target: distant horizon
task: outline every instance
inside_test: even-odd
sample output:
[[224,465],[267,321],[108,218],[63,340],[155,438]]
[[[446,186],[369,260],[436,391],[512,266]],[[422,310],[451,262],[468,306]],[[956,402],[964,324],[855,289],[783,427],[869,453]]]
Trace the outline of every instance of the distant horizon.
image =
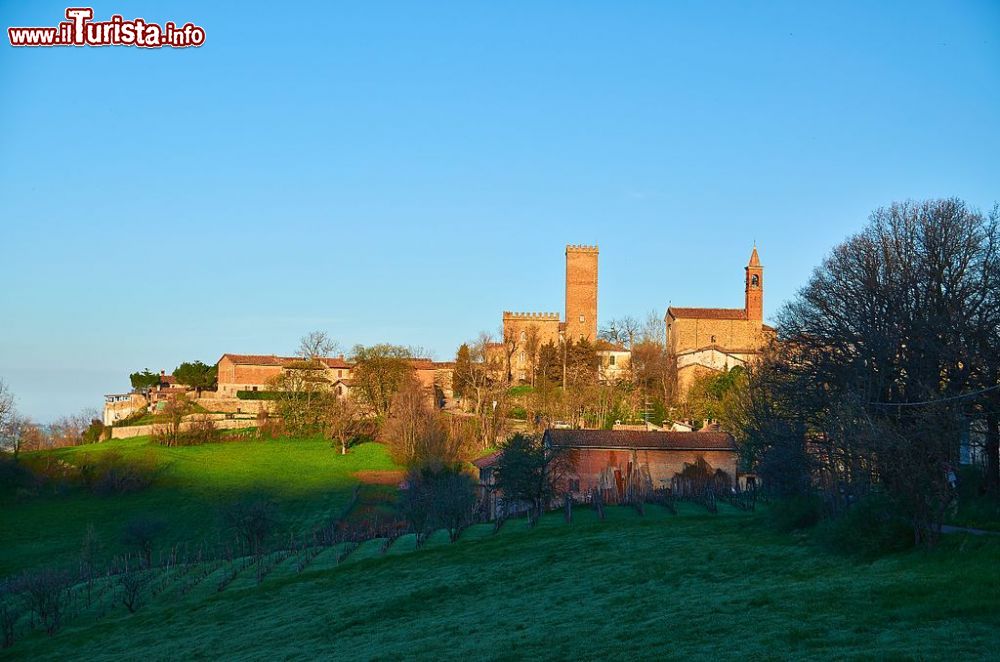
[[[743,268],[755,242],[765,269],[764,317],[770,321],[835,245],[863,228],[871,211],[900,200],[957,197],[986,212],[1000,196],[1000,66],[1000,4],[983,0],[954,3],[722,3],[687,5],[659,3],[476,5],[449,1],[430,8],[392,1],[375,6],[305,2],[286,12],[250,2],[234,8],[184,1],[166,4],[144,1],[94,7],[96,21],[117,13],[161,24],[190,22],[205,29],[205,44],[196,48],[73,47],[5,48],[2,78],[11,102],[0,107],[5,143],[0,158],[0,376],[15,394],[21,412],[43,423],[102,404],[103,394],[127,390],[129,372],[172,370],[183,361],[214,361],[225,352],[291,354],[303,333],[323,329],[344,348],[381,342],[424,347],[449,360],[460,343],[499,327],[503,310],[563,311],[563,251],[566,244],[600,245],[599,321],[679,306],[740,307],[743,300]],[[46,1],[3,4],[3,26],[57,26],[67,6]]]

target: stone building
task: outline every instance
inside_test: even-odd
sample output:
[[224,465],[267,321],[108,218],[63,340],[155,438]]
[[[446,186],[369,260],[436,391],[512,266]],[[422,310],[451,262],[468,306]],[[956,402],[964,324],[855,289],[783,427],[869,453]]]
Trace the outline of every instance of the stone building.
[[532,359],[538,348],[550,342],[556,344],[564,339],[596,341],[598,336],[597,314],[598,298],[598,247],[585,245],[567,245],[565,251],[565,318],[561,321],[558,312],[518,312],[504,311],[502,321],[503,343],[494,351],[506,351],[510,356],[510,377],[515,381],[528,381],[533,368]]
[[[273,389],[272,380],[280,375],[283,369],[303,360],[298,357],[285,357],[273,355],[253,355],[225,354],[218,360],[218,383],[217,392],[220,397],[236,398],[239,391],[267,391]],[[453,363],[433,361],[425,358],[409,359],[417,381],[430,392],[434,392],[434,398],[438,405],[453,397],[452,384]],[[317,359],[324,367],[325,377],[338,397],[348,397],[351,392],[354,364],[340,357],[322,357]]]
[[733,481],[737,479],[738,453],[734,438],[730,434],[719,431],[693,432],[656,432],[621,430],[576,430],[550,429],[545,432],[543,442],[547,448],[572,452],[573,469],[569,477],[569,490],[572,494],[583,495],[594,489],[622,491],[625,479],[636,471],[647,477],[654,489],[668,487],[674,477],[684,471],[685,467],[703,460],[713,470],[721,470]]
[[[590,430],[549,428],[543,435],[543,445],[550,451],[566,452],[569,456],[570,468],[561,487],[576,501],[585,500],[593,490],[600,491],[607,502],[618,503],[623,501],[628,481],[639,476],[652,489],[668,488],[687,466],[701,463],[710,474],[720,470],[731,485],[738,482],[738,450],[734,439],[730,434],[716,430],[697,432],[678,432],[623,430]],[[496,484],[497,469],[500,453],[496,452],[472,461],[479,474],[479,497],[486,513],[491,519],[502,516],[509,516],[527,509],[528,504],[504,499]]]
[[745,364],[756,356],[774,334],[774,329],[763,323],[763,295],[764,291],[763,268],[755,245],[745,270],[745,296],[744,307],[738,309],[669,307],[665,316],[667,349],[677,362],[677,383],[679,398],[683,400],[694,381],[702,375],[727,371],[733,367]]

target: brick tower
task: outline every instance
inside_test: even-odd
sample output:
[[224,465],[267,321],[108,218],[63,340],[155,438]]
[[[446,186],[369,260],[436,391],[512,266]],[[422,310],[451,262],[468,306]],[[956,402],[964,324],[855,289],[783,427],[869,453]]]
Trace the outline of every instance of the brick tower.
[[761,266],[756,246],[754,246],[749,262],[745,269],[746,273],[745,282],[745,311],[747,320],[758,321],[763,321],[763,267]]
[[566,245],[566,274],[565,335],[567,339],[576,340],[586,338],[593,343],[597,338],[598,265],[598,246]]

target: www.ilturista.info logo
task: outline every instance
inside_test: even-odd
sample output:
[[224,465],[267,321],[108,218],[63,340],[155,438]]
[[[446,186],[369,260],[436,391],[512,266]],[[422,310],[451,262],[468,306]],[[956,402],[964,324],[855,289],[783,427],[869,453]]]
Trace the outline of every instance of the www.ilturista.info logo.
[[204,44],[206,36],[204,29],[189,22],[179,28],[174,22],[167,22],[162,26],[155,23],[148,23],[142,18],[126,20],[120,15],[112,15],[109,21],[93,22],[94,10],[88,7],[72,7],[66,9],[65,15],[68,20],[61,22],[55,27],[8,27],[8,34],[11,45],[17,47],[88,46],[133,46],[147,48],[171,47],[175,48],[198,47]]

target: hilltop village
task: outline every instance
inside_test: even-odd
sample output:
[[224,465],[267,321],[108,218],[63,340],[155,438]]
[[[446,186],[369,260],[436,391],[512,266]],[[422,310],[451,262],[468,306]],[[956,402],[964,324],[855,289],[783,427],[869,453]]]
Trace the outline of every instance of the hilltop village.
[[[561,348],[581,341],[592,346],[596,360],[593,380],[606,385],[627,379],[631,370],[634,339],[599,333],[598,300],[598,246],[567,245],[565,251],[565,306],[563,316],[555,312],[502,312],[501,337],[485,342],[480,360],[487,365],[492,379],[515,387],[534,383],[544,346]],[[683,402],[697,380],[711,374],[720,374],[753,360],[775,332],[763,320],[764,269],[755,246],[744,269],[744,308],[668,307],[663,318],[661,342],[670,363],[676,401]],[[304,360],[302,356],[225,353],[215,363],[216,382],[210,389],[181,384],[174,375],[161,371],[158,379],[144,387],[105,396],[103,424],[112,427],[136,418],[137,412],[154,413],[179,394],[196,401],[207,412],[226,415],[217,424],[236,427],[245,426],[267,407],[277,379]],[[460,410],[463,405],[454,388],[456,362],[417,357],[406,357],[416,379],[438,408]],[[334,357],[322,356],[309,357],[321,379],[337,398],[352,398],[354,363],[342,354]],[[130,425],[113,431],[113,438],[149,433]]]

